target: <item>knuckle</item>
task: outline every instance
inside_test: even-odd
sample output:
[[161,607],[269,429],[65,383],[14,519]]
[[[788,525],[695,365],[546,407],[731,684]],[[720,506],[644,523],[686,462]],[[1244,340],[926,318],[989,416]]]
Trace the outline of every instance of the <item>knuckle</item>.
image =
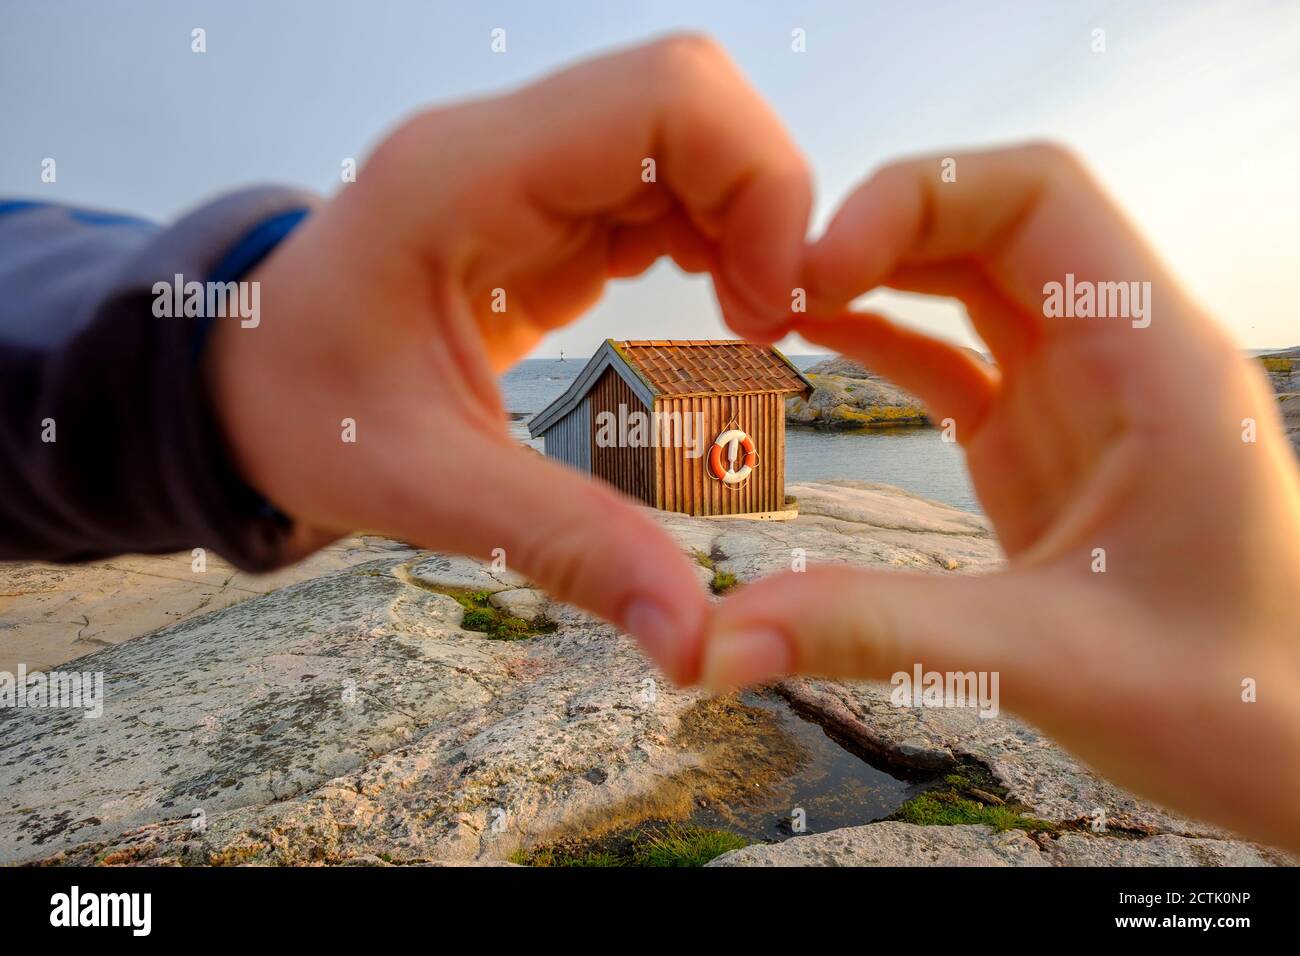
[[1043,140],[1028,144],[1022,149],[1035,165],[1046,170],[1051,174],[1063,177],[1080,177],[1085,175],[1085,166],[1076,152],[1069,147],[1059,142],[1051,140]]
[[849,637],[851,643],[846,652],[856,657],[858,673],[871,674],[882,674],[899,669],[906,663],[903,638],[892,610],[887,604],[871,601],[861,605],[855,627],[851,629]]
[[430,149],[430,144],[443,144],[460,140],[455,131],[456,125],[462,121],[464,111],[458,107],[438,107],[420,111],[406,118],[381,141],[365,162],[366,175],[358,178],[358,185],[376,179],[382,182],[405,182],[412,175],[426,173],[429,162],[438,160],[439,151]]
[[527,575],[551,593],[564,600],[575,600],[581,597],[585,583],[590,577],[591,561],[585,541],[572,528],[558,527],[537,538],[521,557],[520,565]]
[[687,32],[671,35],[653,43],[647,49],[652,71],[656,76],[672,81],[682,81],[716,69],[719,64],[727,61],[727,55],[716,41],[704,34]]
[[530,578],[554,595],[600,613],[610,611],[617,598],[611,583],[610,570],[626,563],[626,552],[620,550],[621,528],[627,518],[611,494],[609,501],[593,494],[587,504],[589,515],[585,521],[562,520],[538,525],[521,550],[519,567]]
[[839,599],[847,604],[826,616],[826,628],[814,646],[823,666],[860,675],[877,674],[897,668],[905,653],[904,642],[889,602],[877,598],[877,591],[888,583],[874,575],[864,574],[857,568],[831,566],[810,571],[805,577],[811,590],[808,595],[809,605],[814,607],[820,603],[835,606],[825,599],[828,595],[853,596]]
[[904,160],[892,162],[878,168],[871,174],[865,189],[890,194],[902,191],[912,186],[916,179],[916,163]]

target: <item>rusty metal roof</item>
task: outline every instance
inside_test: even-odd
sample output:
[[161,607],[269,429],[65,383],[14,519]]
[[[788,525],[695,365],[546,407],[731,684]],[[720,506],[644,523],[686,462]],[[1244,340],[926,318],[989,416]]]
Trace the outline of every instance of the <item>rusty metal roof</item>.
[[760,392],[802,393],[811,389],[811,385],[786,357],[773,347],[758,345],[741,340],[609,340],[609,344],[655,393],[665,397]]

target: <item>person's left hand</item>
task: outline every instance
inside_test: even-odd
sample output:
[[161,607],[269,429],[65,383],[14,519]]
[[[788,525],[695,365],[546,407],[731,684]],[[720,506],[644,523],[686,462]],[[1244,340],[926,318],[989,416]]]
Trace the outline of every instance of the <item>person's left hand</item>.
[[[885,679],[919,665],[938,672],[997,672],[1002,704],[1040,727],[1113,781],[1178,810],[1278,845],[1300,850],[1300,659],[1294,604],[1300,589],[1300,482],[1268,382],[1173,275],[1079,162],[1059,148],[1032,146],[956,156],[961,179],[944,183],[939,155],[884,167],[850,196],[807,257],[808,314],[797,327],[805,337],[861,361],[925,401],[936,423],[947,420],[963,448],[976,492],[1009,560],[997,573],[977,575],[907,573],[829,564],[769,577],[736,591],[714,611],[701,679],[717,689],[800,673],[839,679]],[[952,344],[846,305],[877,286],[960,298],[998,363],[991,366]],[[1145,282],[1145,317],[1060,317],[1043,308],[1046,286],[1069,275],[1086,284]]]

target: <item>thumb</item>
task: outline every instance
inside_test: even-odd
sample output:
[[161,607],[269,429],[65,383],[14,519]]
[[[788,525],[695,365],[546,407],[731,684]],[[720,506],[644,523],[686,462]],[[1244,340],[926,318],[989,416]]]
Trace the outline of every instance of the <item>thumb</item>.
[[715,609],[702,655],[701,682],[719,691],[797,673],[844,679],[884,679],[900,671],[911,672],[916,663],[937,671],[1000,671],[1003,688],[1019,688],[1032,697],[1032,688],[1044,686],[1043,678],[1059,668],[1061,649],[1050,626],[1033,608],[1045,604],[1043,588],[1021,573],[968,576],[871,572],[849,567],[828,566],[766,578],[733,594]]
[[513,443],[475,434],[465,436],[454,462],[445,460],[439,470],[445,487],[460,489],[460,511],[429,516],[431,546],[486,558],[500,547],[510,569],[520,572],[556,598],[581,606],[633,634],[670,678],[681,683],[695,680],[708,602],[694,570],[680,547],[632,500],[555,461]]

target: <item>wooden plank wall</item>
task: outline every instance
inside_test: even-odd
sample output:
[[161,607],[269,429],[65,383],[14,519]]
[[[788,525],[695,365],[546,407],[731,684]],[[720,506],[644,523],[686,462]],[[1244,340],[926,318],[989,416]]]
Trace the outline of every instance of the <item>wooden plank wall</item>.
[[[640,448],[622,447],[599,447],[596,442],[599,413],[607,411],[619,417],[619,404],[626,406],[628,413],[639,412],[649,415],[649,410],[615,371],[607,369],[589,392],[582,405],[589,406],[589,441],[591,449],[591,474],[603,479],[625,493],[648,504],[655,505],[654,478],[654,449],[648,444]],[[647,422],[644,433],[647,443],[651,441],[651,423]]]
[[[696,515],[739,514],[780,510],[784,504],[784,394],[766,392],[729,396],[712,396],[657,399],[656,408],[662,415],[703,413],[703,455],[694,459],[686,457],[684,447],[671,447],[674,437],[668,434],[669,422],[661,418],[659,446],[654,449],[654,504],[661,509]],[[759,458],[757,466],[743,485],[729,487],[708,475],[706,452],[734,415],[736,426],[748,433],[755,443]]]
[[591,456],[592,434],[590,423],[590,409],[585,399],[571,412],[557,421],[543,434],[545,454],[588,474],[591,472]]

